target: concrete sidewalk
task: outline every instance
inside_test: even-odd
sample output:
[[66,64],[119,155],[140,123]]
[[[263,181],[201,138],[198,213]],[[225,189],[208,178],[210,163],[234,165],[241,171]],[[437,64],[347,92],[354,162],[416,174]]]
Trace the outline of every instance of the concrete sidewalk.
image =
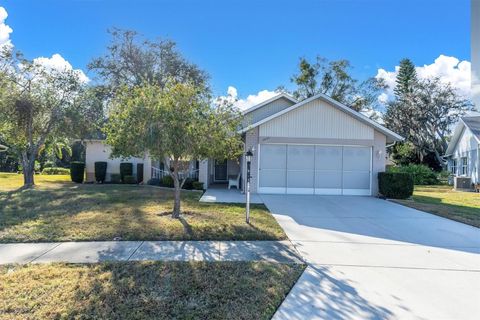
[[71,242],[49,243],[22,243],[0,244],[0,264],[18,263],[22,264],[31,263],[65,262],[72,263],[92,263],[106,261],[138,261],[145,260],[168,261],[265,261],[281,263],[302,263],[300,256],[289,241],[99,241],[97,242]]

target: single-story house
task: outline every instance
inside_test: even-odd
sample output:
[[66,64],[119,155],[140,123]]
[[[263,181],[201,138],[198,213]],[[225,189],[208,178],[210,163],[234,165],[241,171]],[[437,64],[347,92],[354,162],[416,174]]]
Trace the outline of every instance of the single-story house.
[[448,170],[456,177],[461,177],[470,178],[472,183],[476,184],[480,182],[480,115],[463,116],[456,127],[447,149],[445,157],[448,163]]
[[[319,194],[324,195],[378,195],[377,173],[385,171],[387,155],[386,147],[404,138],[363,115],[323,94],[319,94],[299,102],[289,95],[282,93],[243,112],[244,118],[242,126],[239,130],[243,138],[244,146],[243,155],[236,160],[216,159],[207,159],[191,162],[193,177],[204,183],[205,190],[215,184],[227,183],[229,179],[241,181],[240,188],[244,190],[246,173],[245,153],[249,150],[253,151],[251,167],[251,192],[258,193]],[[112,173],[118,173],[120,162],[143,163],[143,177],[145,182],[154,177],[160,177],[166,173],[160,162],[153,160],[147,154],[142,158],[118,159],[110,159],[111,148],[101,140],[86,141],[86,163],[87,181],[94,181],[94,161],[107,161],[107,182]]]
[[[323,94],[319,94],[299,102],[287,94],[280,94],[245,111],[244,112],[244,124],[240,131],[243,137],[245,153],[248,149],[254,151],[251,166],[251,192],[258,193],[318,194],[325,195],[378,195],[377,173],[385,171],[387,146],[403,139],[402,137],[363,115]],[[225,182],[231,177],[246,177],[245,155],[236,160],[210,159],[201,161],[199,167],[199,181],[203,182],[206,188],[215,183]],[[242,179],[242,189],[246,179]]]

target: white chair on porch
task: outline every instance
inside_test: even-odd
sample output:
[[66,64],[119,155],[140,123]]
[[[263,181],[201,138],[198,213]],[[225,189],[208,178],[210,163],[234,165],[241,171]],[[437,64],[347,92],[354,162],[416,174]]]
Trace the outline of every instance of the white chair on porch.
[[240,181],[241,173],[239,173],[236,178],[229,178],[228,183],[228,189],[230,189],[232,187],[237,187],[235,188],[239,189],[239,185]]

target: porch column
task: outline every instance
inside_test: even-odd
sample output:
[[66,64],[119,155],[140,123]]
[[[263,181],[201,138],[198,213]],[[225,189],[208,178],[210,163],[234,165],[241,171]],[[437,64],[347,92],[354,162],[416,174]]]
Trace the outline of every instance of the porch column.
[[207,189],[208,187],[208,168],[209,160],[207,159],[205,160],[201,160],[199,163],[199,182],[203,183],[204,187],[204,189]]
[[152,165],[152,160],[149,154],[147,152],[144,157],[143,176],[144,180],[144,184],[148,184],[146,183],[151,179]]

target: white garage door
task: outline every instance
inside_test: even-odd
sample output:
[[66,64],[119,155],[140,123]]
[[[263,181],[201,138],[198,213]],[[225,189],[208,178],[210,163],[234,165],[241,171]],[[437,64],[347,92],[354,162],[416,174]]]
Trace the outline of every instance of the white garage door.
[[263,193],[321,194],[371,195],[371,147],[353,146],[294,145],[290,144],[261,144],[260,149],[259,178],[259,185],[258,192]]

